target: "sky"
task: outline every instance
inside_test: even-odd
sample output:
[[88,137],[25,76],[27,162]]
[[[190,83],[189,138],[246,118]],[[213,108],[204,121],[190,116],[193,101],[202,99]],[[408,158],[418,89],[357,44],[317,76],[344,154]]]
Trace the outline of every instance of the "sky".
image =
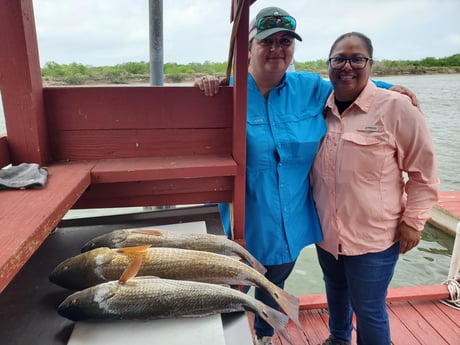
[[[331,44],[340,34],[351,31],[360,31],[371,38],[374,48],[374,60],[418,60],[427,57],[441,58],[460,53],[460,0],[258,0],[251,6],[250,17],[254,17],[261,8],[279,5],[297,19],[297,31],[304,40],[296,43],[295,60],[302,62],[327,58]],[[33,0],[41,66],[52,61],[61,64],[78,63],[94,66],[111,66],[128,62],[149,61],[149,0]],[[227,61],[231,30],[230,15],[230,0],[163,0],[163,35],[164,39],[163,62],[180,64]]]

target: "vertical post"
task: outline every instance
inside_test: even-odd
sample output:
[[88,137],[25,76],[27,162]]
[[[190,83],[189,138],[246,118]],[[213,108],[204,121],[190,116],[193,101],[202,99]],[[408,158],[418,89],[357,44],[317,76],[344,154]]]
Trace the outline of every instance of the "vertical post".
[[48,163],[48,158],[46,122],[43,99],[43,91],[41,73],[39,61],[34,15],[32,0],[22,0],[20,1],[0,1],[0,40],[2,47],[0,51],[0,83],[8,141],[9,152],[13,164],[28,162],[34,162],[40,164]]
[[234,211],[234,239],[240,241],[244,239],[245,207],[246,153],[246,123],[247,101],[247,84],[248,64],[247,60],[248,54],[248,35],[250,0],[233,0],[233,9],[238,8],[238,2],[242,2],[242,11],[236,38],[234,50],[234,62],[233,74],[234,78],[233,99],[234,104],[233,127],[233,156],[237,162],[238,166],[233,197]]
[[453,280],[457,278],[460,270],[460,221],[457,225],[456,230],[456,236],[454,241],[454,245],[452,253],[449,271],[448,276],[448,280]]
[[164,74],[163,69],[163,0],[149,0],[149,27],[150,49],[150,85],[163,85]]

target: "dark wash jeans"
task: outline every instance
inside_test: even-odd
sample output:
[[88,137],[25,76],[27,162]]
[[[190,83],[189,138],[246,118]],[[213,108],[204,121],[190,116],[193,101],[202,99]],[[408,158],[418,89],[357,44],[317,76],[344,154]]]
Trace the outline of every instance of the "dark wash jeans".
[[380,252],[354,256],[339,255],[338,261],[333,255],[316,246],[319,263],[322,269],[325,282],[329,313],[329,327],[332,336],[338,339],[351,341],[352,331],[352,313],[356,314],[357,334],[357,345],[390,345],[391,341],[388,315],[386,307],[386,301],[387,289],[393,276],[395,266],[399,256],[399,241],[389,248]]
[[[284,288],[285,281],[294,268],[295,262],[285,264],[264,266],[267,270],[265,277],[280,288]],[[274,332],[273,328],[268,324],[261,318],[255,314],[254,323],[254,328],[255,332],[258,337],[269,336],[273,336]],[[275,300],[269,295],[262,290],[256,288],[254,296],[256,299],[277,310],[280,310],[279,306]]]

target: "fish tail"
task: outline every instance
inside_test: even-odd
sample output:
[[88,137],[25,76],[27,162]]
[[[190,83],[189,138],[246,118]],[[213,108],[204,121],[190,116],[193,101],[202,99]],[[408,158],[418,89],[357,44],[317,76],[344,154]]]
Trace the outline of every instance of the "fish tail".
[[258,312],[258,315],[274,328],[278,335],[283,336],[290,345],[294,345],[289,336],[286,330],[286,326],[289,320],[287,316],[280,312],[268,306],[264,305],[264,306],[260,312]]
[[299,328],[303,328],[302,327],[299,320],[299,302],[298,298],[294,296],[282,289],[275,285],[273,285],[272,296],[286,314]]

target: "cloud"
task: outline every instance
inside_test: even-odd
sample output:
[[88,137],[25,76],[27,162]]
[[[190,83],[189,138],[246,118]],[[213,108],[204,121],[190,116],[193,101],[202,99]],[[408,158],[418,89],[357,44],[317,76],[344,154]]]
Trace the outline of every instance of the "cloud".
[[[420,59],[428,56],[435,57],[449,56],[460,52],[458,15],[460,11],[460,0],[355,0],[349,3],[337,0],[285,1],[280,5],[280,0],[257,0],[251,8],[251,18],[262,8],[278,4],[296,17],[298,24],[297,30],[304,40],[296,45],[296,60],[307,61],[327,58],[331,44],[340,34],[350,31],[361,31],[373,40],[376,59]],[[148,0],[34,0],[41,64],[51,61],[62,63],[75,62],[92,65],[113,65],[130,61],[149,61],[149,17]],[[231,29],[230,16],[230,0],[163,0],[164,16],[164,62],[188,63],[209,61],[222,62],[227,60]]]

